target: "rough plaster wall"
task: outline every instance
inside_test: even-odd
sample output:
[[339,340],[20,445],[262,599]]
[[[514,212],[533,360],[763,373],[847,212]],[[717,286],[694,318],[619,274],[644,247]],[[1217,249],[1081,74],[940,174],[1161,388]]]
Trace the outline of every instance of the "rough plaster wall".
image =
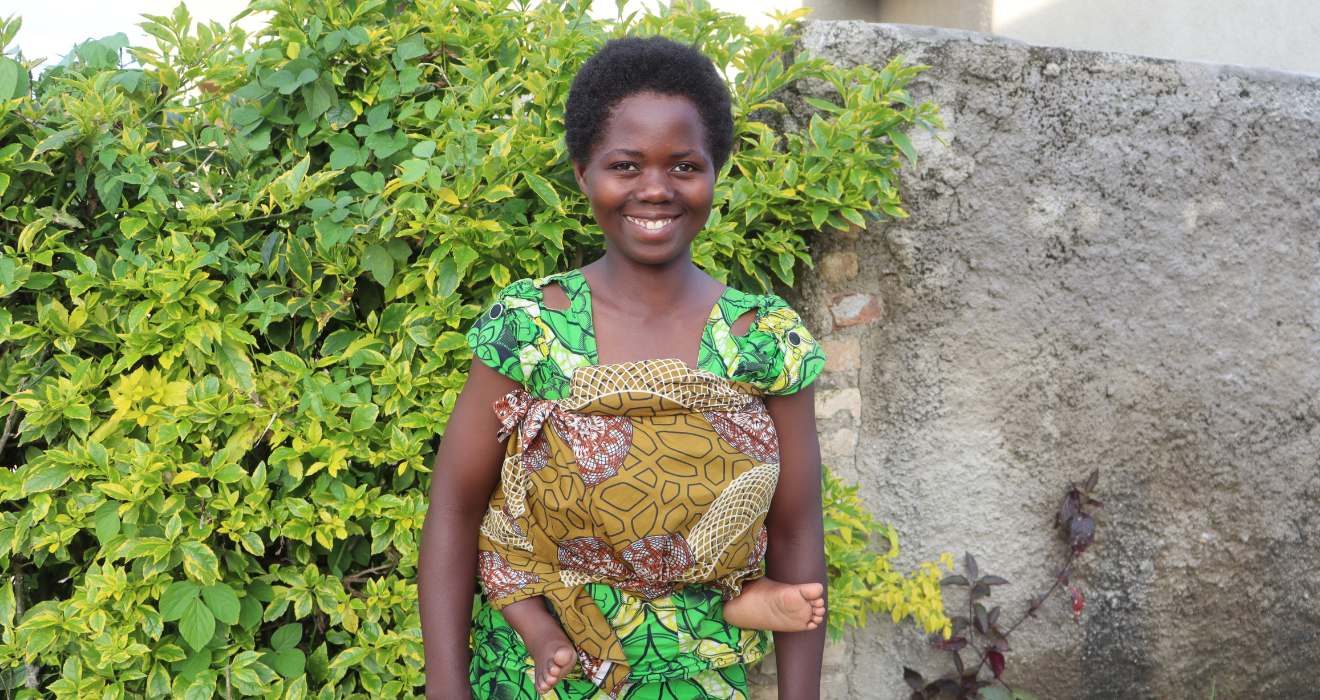
[[[919,165],[906,169],[901,188],[912,218],[815,240],[816,271],[806,277],[796,304],[828,348],[831,370],[821,378],[818,410],[826,461],[858,484],[875,516],[898,527],[905,566],[971,550],[986,570],[1012,581],[994,593],[1011,620],[1029,596],[1044,589],[1067,549],[1049,528],[1067,481],[1102,470],[1098,541],[1079,563],[1075,580],[1088,602],[1079,626],[1061,597],[1015,635],[1006,678],[1043,699],[1183,699],[1226,698],[1320,698],[1320,399],[1320,78],[1265,70],[1039,47],[981,34],[902,25],[808,22],[802,28],[805,49],[841,64],[881,66],[896,54],[933,67],[911,85],[914,95],[941,104],[947,147],[918,132]],[[906,699],[900,668],[909,664],[932,676],[949,668],[913,625],[877,616],[827,655],[825,698]],[[753,695],[774,698],[772,677],[761,673]],[[827,98],[825,85],[799,85],[802,93]],[[809,108],[789,95],[800,124]]]

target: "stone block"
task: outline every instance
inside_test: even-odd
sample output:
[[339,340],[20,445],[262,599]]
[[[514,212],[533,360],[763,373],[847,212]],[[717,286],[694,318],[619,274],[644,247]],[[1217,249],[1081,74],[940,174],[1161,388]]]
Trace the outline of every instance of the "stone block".
[[855,252],[836,253],[825,254],[816,268],[820,277],[826,281],[836,283],[855,277],[858,273],[858,256]]
[[831,418],[841,410],[845,410],[849,412],[854,421],[861,419],[861,391],[856,387],[836,390],[826,390],[818,392],[815,397],[816,409],[816,416],[818,420]]
[[826,355],[825,371],[832,372],[852,371],[860,368],[860,345],[858,339],[849,339],[844,341],[834,340],[826,340],[823,344],[823,349]]
[[871,322],[880,318],[882,314],[882,303],[879,297],[874,295],[858,293],[835,294],[829,301],[829,310],[833,323],[833,328],[837,329]]

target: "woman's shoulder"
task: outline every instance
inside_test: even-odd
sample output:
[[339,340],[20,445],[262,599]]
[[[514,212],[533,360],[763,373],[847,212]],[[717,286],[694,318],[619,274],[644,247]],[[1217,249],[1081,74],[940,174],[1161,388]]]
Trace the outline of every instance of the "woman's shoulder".
[[[825,357],[821,348],[794,309],[782,298],[774,294],[757,295],[730,288],[720,298],[702,349],[703,358],[719,364],[726,378],[753,384],[769,395],[792,394],[811,383],[824,368]],[[737,319],[750,312],[755,314],[746,333],[738,335],[732,331]]]
[[[581,329],[585,325],[573,310],[546,315],[542,289],[555,281],[568,290],[576,290],[575,282],[581,277],[575,271],[538,278],[521,279],[506,286],[473,324],[465,337],[474,356],[500,373],[526,385],[539,396],[562,391],[566,382],[566,369],[587,363],[587,333]],[[541,361],[553,356],[552,368]]]

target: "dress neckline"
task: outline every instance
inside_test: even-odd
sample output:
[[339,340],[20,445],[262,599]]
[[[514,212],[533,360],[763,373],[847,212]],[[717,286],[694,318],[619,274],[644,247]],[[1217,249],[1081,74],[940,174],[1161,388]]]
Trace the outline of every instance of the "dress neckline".
[[[544,304],[544,295],[542,291],[541,310],[564,314],[575,313],[584,316],[591,331],[584,340],[586,358],[592,366],[601,366],[596,340],[591,286],[580,269],[548,276],[539,280],[535,286],[540,292],[545,285],[571,279],[572,284],[561,286],[570,303],[568,310],[552,309]],[[737,290],[727,286],[711,307],[698,342],[697,364],[688,368],[700,371],[702,348],[711,332],[713,324],[717,318],[722,318],[720,311],[720,302]],[[686,362],[678,358],[651,358],[640,362],[659,360],[673,360],[688,366]]]

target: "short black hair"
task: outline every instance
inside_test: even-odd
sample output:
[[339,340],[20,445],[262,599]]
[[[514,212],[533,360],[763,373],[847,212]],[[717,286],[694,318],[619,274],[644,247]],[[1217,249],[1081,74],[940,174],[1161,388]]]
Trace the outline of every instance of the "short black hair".
[[726,162],[732,149],[733,124],[731,99],[724,80],[711,60],[695,48],[661,36],[613,38],[581,66],[572,83],[565,109],[566,142],[570,158],[579,163],[589,160],[592,149],[602,138],[605,125],[617,105],[627,97],[647,92],[687,98],[693,103],[704,125],[708,149],[718,171]]

